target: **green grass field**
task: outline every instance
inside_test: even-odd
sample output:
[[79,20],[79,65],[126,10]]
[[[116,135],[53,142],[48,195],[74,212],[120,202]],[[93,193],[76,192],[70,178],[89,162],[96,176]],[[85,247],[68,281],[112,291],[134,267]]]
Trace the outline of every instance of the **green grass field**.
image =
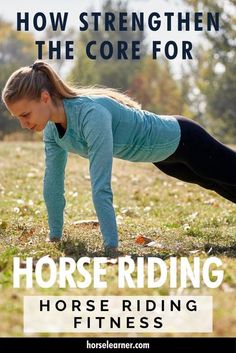
[[[113,176],[112,181],[116,214],[119,221],[120,249],[134,258],[138,256],[159,256],[169,264],[169,256],[186,256],[192,261],[195,255],[203,260],[214,255],[222,259],[225,273],[223,284],[218,289],[209,289],[203,284],[200,289],[194,289],[190,286],[186,289],[170,289],[168,283],[159,289],[120,289],[116,287],[117,265],[108,266],[109,287],[105,289],[94,289],[92,286],[86,289],[61,289],[55,288],[44,290],[37,287],[30,289],[12,289],[12,260],[14,256],[19,256],[23,259],[29,256],[36,260],[45,255],[49,255],[56,260],[61,256],[69,256],[76,260],[83,256],[103,256],[102,240],[98,227],[90,227],[76,224],[77,221],[97,218],[92,203],[87,160],[74,155],[70,155],[67,167],[65,187],[67,203],[65,215],[64,239],[60,244],[45,243],[48,233],[46,212],[42,194],[42,182],[44,171],[43,143],[38,142],[1,142],[0,147],[0,282],[1,289],[0,304],[0,336],[23,336],[23,295],[30,295],[138,295],[212,295],[214,302],[214,332],[205,336],[234,336],[236,329],[236,206],[212,192],[191,184],[187,184],[165,175],[149,163],[131,163],[114,159]],[[136,234],[142,234],[162,244],[162,249],[141,246],[135,243]],[[161,334],[168,336],[181,336],[181,334]],[[205,335],[192,333],[188,336]],[[112,336],[112,334],[103,334],[103,336]]]

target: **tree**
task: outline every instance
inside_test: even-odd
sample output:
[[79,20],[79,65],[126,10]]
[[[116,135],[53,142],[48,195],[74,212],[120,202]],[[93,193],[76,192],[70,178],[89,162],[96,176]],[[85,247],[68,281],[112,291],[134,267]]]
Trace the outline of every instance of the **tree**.
[[[130,30],[131,26],[130,17],[127,23],[128,31],[104,31],[104,17],[102,16],[99,31],[94,31],[90,28],[84,32],[81,33],[77,43],[78,51],[74,66],[69,76],[69,81],[74,81],[82,85],[98,84],[121,89],[122,90],[127,90],[134,74],[137,70],[139,66],[139,60],[133,60],[129,59],[125,60],[117,60],[117,41],[124,41],[128,43],[128,47],[127,54],[130,59],[131,55],[131,41],[140,41],[140,49],[141,56],[144,56],[146,52],[146,46],[144,42],[145,38],[143,32],[135,32]],[[104,4],[102,10],[102,14],[106,12],[110,12],[114,14],[116,19],[114,23],[117,29],[118,15],[121,12],[128,12],[128,1],[121,1],[115,2],[111,0],[107,0]],[[108,60],[105,60],[100,57],[99,50],[101,42],[109,40],[113,44],[114,54],[112,58]],[[85,53],[85,46],[92,40],[96,41],[97,45],[92,52],[97,55],[97,60],[92,60],[87,57]]]
[[236,0],[227,0],[223,2],[219,0],[184,0],[184,2],[191,6],[195,11],[216,12],[220,13],[220,32],[204,32],[204,36],[208,42],[209,46],[206,50],[201,46],[198,47],[198,63],[196,67],[191,66],[191,72],[194,79],[194,85],[197,90],[197,94],[192,97],[193,106],[197,108],[193,101],[198,102],[198,107],[195,111],[196,116],[204,116],[211,131],[222,140],[233,143],[236,143],[236,49]]
[[135,75],[129,90],[129,93],[141,103],[143,108],[160,114],[168,114],[172,115],[179,114],[183,114],[185,109],[184,100],[182,99],[181,88],[178,83],[174,78],[169,62],[164,59],[159,59],[159,61],[154,61],[151,56],[146,56],[144,60],[140,61],[140,65],[139,69]]
[[[8,78],[12,72],[21,66],[30,65],[34,61],[35,55],[35,49],[33,35],[29,33],[24,33],[13,30],[12,24],[4,20],[0,16],[0,89],[2,90]],[[14,119],[9,119],[9,114],[3,105],[1,105],[0,112],[0,139],[3,138],[4,134],[11,132],[17,129],[19,126]]]

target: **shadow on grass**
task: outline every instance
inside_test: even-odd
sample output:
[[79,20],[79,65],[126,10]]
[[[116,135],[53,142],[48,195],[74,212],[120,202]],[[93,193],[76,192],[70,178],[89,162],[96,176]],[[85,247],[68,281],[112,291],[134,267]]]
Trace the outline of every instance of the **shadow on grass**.
[[[103,248],[99,248],[95,249],[93,248],[89,248],[83,241],[75,239],[67,239],[56,245],[58,248],[58,250],[62,251],[65,255],[72,258],[76,261],[80,258],[83,257],[103,257],[105,256]],[[144,258],[154,257],[158,257],[164,260],[171,256],[177,256],[172,253],[157,253],[156,251],[151,252],[151,248],[149,253],[130,253],[127,251],[122,251],[122,248],[121,251],[121,255],[119,256],[131,256],[134,260],[140,256]]]
[[[152,257],[158,257],[165,260],[172,256],[177,257],[185,256],[186,257],[195,256],[199,256],[203,252],[208,256],[218,255],[222,255],[231,258],[236,258],[236,243],[232,244],[228,246],[222,245],[218,245],[207,243],[198,248],[200,252],[195,255],[190,251],[180,247],[176,248],[162,250],[158,251],[154,248],[152,249],[145,247],[140,249],[140,251],[133,251],[137,249],[130,250],[121,248],[121,256],[130,256],[134,260],[139,257],[147,258]],[[57,245],[58,249],[64,253],[66,257],[67,256],[72,258],[76,261],[82,257],[101,257],[105,256],[104,251],[100,244],[96,246],[91,247],[83,241],[76,239],[71,239],[67,238],[59,244]]]
[[[140,256],[145,257],[143,258],[154,257],[158,257],[164,260],[166,260],[171,257],[183,257],[200,256],[203,252],[207,257],[214,256],[225,256],[229,258],[236,258],[236,243],[232,244],[228,246],[218,245],[208,243],[208,244],[203,245],[203,247],[199,248],[199,252],[195,253],[195,254],[188,250],[179,248],[178,250],[173,248],[173,252],[170,248],[169,251],[161,251],[157,254],[156,251],[150,252],[143,254],[131,254],[131,257],[134,259]],[[196,247],[193,248],[196,249]]]
[[97,249],[99,250],[94,249],[90,249],[85,242],[82,241],[77,239],[67,239],[58,244],[58,249],[63,252],[66,256],[73,258],[76,262],[80,257],[100,257],[104,256],[104,253],[102,249]]
[[208,243],[209,244],[205,244],[204,249],[205,251],[209,256],[214,255],[223,255],[232,258],[236,258],[236,243],[233,244],[229,246],[225,246],[212,244]]

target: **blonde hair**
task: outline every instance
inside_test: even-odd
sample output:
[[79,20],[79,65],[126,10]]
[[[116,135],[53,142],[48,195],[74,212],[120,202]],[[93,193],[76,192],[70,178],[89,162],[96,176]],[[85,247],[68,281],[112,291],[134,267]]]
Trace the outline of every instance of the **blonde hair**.
[[33,65],[21,68],[12,73],[7,82],[2,92],[2,99],[5,104],[14,103],[20,99],[24,98],[31,99],[39,99],[41,94],[42,90],[47,90],[52,98],[55,104],[57,103],[58,99],[71,98],[88,95],[104,95],[114,99],[123,104],[137,109],[141,109],[140,105],[125,94],[121,93],[114,89],[108,88],[103,88],[94,86],[84,87],[75,87],[66,83],[55,71],[51,66],[44,61],[35,61]]

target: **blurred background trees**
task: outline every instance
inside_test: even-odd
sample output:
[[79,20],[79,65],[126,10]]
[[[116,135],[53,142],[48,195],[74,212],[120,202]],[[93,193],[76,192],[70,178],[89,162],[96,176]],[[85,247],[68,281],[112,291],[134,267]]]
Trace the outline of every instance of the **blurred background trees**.
[[[131,47],[131,41],[141,41],[140,49],[141,57],[145,56],[147,49],[146,49],[144,32],[136,32],[129,30],[131,29],[130,18],[127,24],[128,30],[126,31],[104,31],[104,22],[102,17],[101,19],[100,31],[94,31],[90,29],[80,34],[77,45],[78,48],[84,48],[87,43],[93,40],[97,42],[97,46],[93,48],[93,53],[98,56],[96,61],[88,59],[86,55],[79,51],[73,68],[69,77],[70,81],[78,82],[82,85],[88,85],[99,84],[118,89],[124,91],[128,89],[132,80],[133,75],[140,68],[140,61],[128,59],[126,60],[117,60],[117,46],[114,44],[120,41],[126,41],[128,44],[127,54],[130,59]],[[128,12],[128,1],[114,1],[108,0],[103,3],[102,13],[107,12],[111,12],[115,14],[115,19],[114,24],[117,29],[118,25],[118,12]],[[98,50],[101,42],[108,40],[113,44],[114,52],[114,58],[107,60],[102,60],[98,54]]]
[[213,12],[218,12],[221,14],[220,19],[220,32],[205,32],[203,35],[205,39],[205,46],[199,45],[196,49],[196,55],[198,59],[195,66],[191,65],[189,71],[194,93],[190,100],[195,110],[193,116],[196,120],[200,120],[206,126],[218,137],[226,142],[236,143],[236,0],[184,0],[183,2],[191,7],[192,11]]
[[[201,123],[217,137],[222,141],[229,143],[236,143],[236,22],[236,0],[227,0],[223,2],[219,0],[182,0],[184,11],[221,12],[221,31],[203,32],[201,44],[195,47],[194,57],[198,60],[184,61],[178,78],[171,62],[161,57],[157,60],[153,60],[147,50],[147,39],[144,32],[123,31],[105,32],[102,25],[99,31],[88,30],[77,34],[72,31],[62,34],[51,33],[49,29],[46,33],[48,39],[59,38],[66,39],[75,36],[75,47],[77,51],[73,63],[69,64],[64,60],[52,62],[55,68],[69,81],[81,85],[99,85],[116,88],[128,94],[141,103],[143,108],[161,114],[173,114],[184,115]],[[30,65],[36,57],[36,51],[33,34],[14,31],[12,25],[0,18],[0,88],[2,89],[11,72],[23,65]],[[125,40],[128,44],[136,40],[140,41],[142,50],[141,54],[142,60],[118,60],[114,58],[107,60],[92,60],[87,57],[84,50],[80,50],[91,40],[96,40],[98,45],[105,40],[115,43],[119,40]],[[1,104],[0,117],[0,140],[6,134],[18,129],[18,124],[12,119],[7,118],[8,114]],[[128,1],[104,0],[102,12],[129,12]],[[154,12],[158,8],[153,8]]]
[[[33,35],[29,33],[19,32],[15,31],[12,24],[6,21],[0,17],[0,89],[2,90],[4,86],[6,81],[12,72],[17,69],[21,66],[30,65],[35,58],[36,52],[34,45],[34,40]],[[4,135],[16,130],[19,128],[19,124],[13,119],[9,119],[9,115],[2,103],[1,102],[0,109],[0,139],[2,139]]]

